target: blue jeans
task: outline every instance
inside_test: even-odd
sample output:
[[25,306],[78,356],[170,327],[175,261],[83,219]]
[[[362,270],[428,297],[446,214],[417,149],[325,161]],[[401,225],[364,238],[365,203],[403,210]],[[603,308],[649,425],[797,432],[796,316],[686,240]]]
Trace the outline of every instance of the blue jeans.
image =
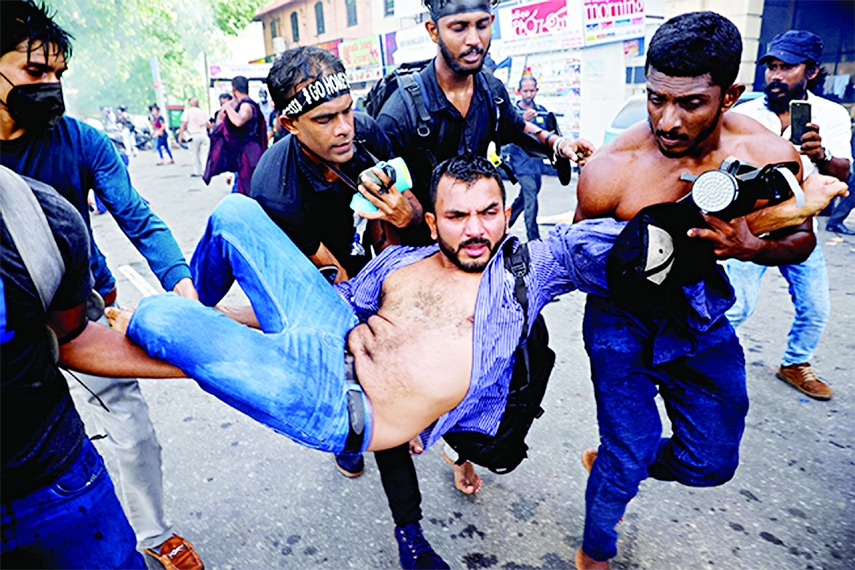
[[[732,478],[738,464],[738,452],[748,408],[743,352],[731,326],[723,318],[704,334],[694,337],[696,348],[693,354],[656,366],[649,361],[654,337],[660,325],[655,319],[640,320],[616,308],[610,300],[589,295],[583,325],[585,345],[590,358],[600,436],[599,454],[587,483],[583,551],[596,560],[606,560],[616,555],[617,525],[631,499],[637,494],[639,483],[647,477],[701,487],[720,485]],[[674,436],[663,439],[661,421],[655,401],[657,393],[663,397]]]
[[538,196],[542,182],[541,176],[538,172],[537,174],[523,174],[517,175],[520,186],[520,193],[512,204],[509,226],[512,226],[523,211],[527,234],[527,239],[530,241],[540,238],[538,223],[536,221],[538,210]]
[[855,172],[850,171],[848,181],[849,194],[847,197],[837,198],[836,203],[830,212],[826,227],[844,224],[843,223],[855,205]]
[[158,152],[160,158],[163,159],[163,150],[165,149],[170,159],[174,159],[173,158],[168,142],[168,136],[165,132],[163,135],[156,138],[156,148]]
[[89,440],[85,439],[81,453],[68,469],[53,483],[2,506],[2,563],[5,568],[41,568],[132,569],[146,569],[143,558],[136,550],[135,536],[123,512],[101,458]]
[[[340,297],[309,260],[273,222],[254,200],[236,193],[225,197],[211,214],[206,230],[191,260],[191,270],[201,303],[170,294],[143,299],[128,326],[128,336],[152,355],[179,367],[206,391],[263,424],[305,446],[331,452],[343,451],[350,426],[346,390],[361,388],[346,385],[344,360],[347,333],[359,322],[350,306]],[[249,298],[264,334],[236,322],[211,307],[223,298],[236,279]],[[362,395],[367,417],[363,451],[370,440],[370,410],[367,397]]]
[[[784,366],[809,362],[827,324],[830,308],[828,274],[820,246],[818,243],[807,260],[799,264],[778,266],[779,270],[789,284],[789,292],[794,304],[795,316],[789,332],[787,346],[781,361]],[[733,327],[737,327],[753,314],[759,297],[761,280],[768,267],[752,263],[730,259],[725,262],[725,268],[735,292],[736,302],[726,314]]]

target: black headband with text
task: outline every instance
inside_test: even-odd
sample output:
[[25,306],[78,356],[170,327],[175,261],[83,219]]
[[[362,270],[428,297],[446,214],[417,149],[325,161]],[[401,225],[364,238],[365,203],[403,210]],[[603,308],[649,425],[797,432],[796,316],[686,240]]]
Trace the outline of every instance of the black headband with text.
[[320,78],[304,86],[292,97],[287,101],[282,113],[290,117],[297,117],[313,109],[322,104],[333,100],[343,95],[350,93],[350,86],[345,72],[338,72]]

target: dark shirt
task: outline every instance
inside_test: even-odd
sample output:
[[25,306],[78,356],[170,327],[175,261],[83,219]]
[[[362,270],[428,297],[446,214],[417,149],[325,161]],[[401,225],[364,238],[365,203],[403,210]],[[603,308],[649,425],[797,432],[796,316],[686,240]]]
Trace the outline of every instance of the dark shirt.
[[[543,158],[529,156],[524,150],[514,144],[510,144],[506,147],[510,160],[510,165],[513,171],[517,175],[527,175],[540,174],[542,169],[543,162]],[[546,115],[548,112],[546,108],[534,102],[534,109],[537,114],[530,122],[545,130],[549,130],[547,126]],[[520,106],[518,101],[515,106],[521,114],[528,110]]]
[[[437,82],[433,60],[420,72],[425,88],[423,95],[427,109],[431,116],[430,135],[422,138],[417,132],[418,125],[412,120],[401,89],[396,90],[384,104],[377,118],[377,124],[390,140],[394,155],[402,157],[411,171],[414,186],[413,191],[426,211],[430,211],[429,196],[430,175],[435,164],[465,152],[485,157],[490,141],[510,142],[524,130],[525,122],[510,101],[507,91],[503,84],[489,73],[478,73],[471,101],[466,117],[462,115],[447,98]],[[498,124],[493,108],[498,110]],[[499,103],[490,102],[490,95]],[[430,154],[436,160],[432,165]]]
[[[45,327],[46,315],[36,289],[3,221],[0,225],[2,244],[0,251],[0,271],[3,293],[0,303],[5,303],[5,320],[0,325],[5,331],[2,347],[2,404],[2,444],[0,450],[2,461],[2,475],[0,489],[5,504],[51,482],[73,461],[80,450],[85,433],[81,420],[71,401],[66,381],[53,360]],[[57,242],[65,267],[65,273],[51,304],[50,310],[67,310],[85,302],[92,287],[88,256],[89,246],[87,229],[79,213],[57,193],[34,190]]]
[[[179,280],[190,276],[189,267],[169,228],[154,214],[132,186],[127,169],[107,136],[84,123],[64,115],[56,128],[44,132],[30,133],[10,141],[0,141],[0,163],[19,174],[33,178],[53,187],[77,209],[89,228],[88,192],[91,188],[112,214],[121,229],[147,261],[165,290],[171,291]],[[115,286],[115,281],[107,266],[106,260],[92,239],[90,227],[91,267],[97,292],[105,294]]]
[[[252,179],[251,196],[257,200],[271,218],[307,256],[314,255],[322,242],[352,277],[366,263],[367,257],[350,255],[355,233],[353,213],[349,205],[355,190],[339,180],[328,182],[323,175],[326,169],[314,163],[301,149],[298,139],[289,134],[270,148],[262,157]],[[338,168],[355,183],[360,172],[376,164],[371,155],[382,161],[390,158],[390,143],[369,115],[354,112],[355,142],[355,155],[349,162]]]

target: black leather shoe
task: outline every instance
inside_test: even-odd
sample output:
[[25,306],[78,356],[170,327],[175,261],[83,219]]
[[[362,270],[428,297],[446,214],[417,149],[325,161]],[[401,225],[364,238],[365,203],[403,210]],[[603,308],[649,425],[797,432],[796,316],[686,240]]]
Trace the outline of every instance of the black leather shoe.
[[842,224],[830,224],[825,227],[827,231],[843,235],[851,236],[855,235],[855,231],[849,228]]
[[364,462],[363,455],[347,455],[343,454],[335,456],[336,465],[339,471],[345,476],[349,478],[355,478],[361,476],[364,471]]

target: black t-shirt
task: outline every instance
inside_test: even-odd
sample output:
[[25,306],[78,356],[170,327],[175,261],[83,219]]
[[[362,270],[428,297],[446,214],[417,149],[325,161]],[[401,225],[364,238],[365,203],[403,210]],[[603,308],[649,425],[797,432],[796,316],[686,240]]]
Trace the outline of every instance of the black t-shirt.
[[[353,215],[349,205],[355,191],[339,179],[329,183],[324,177],[324,168],[312,162],[301,149],[296,137],[288,135],[268,149],[262,157],[253,175],[251,193],[271,218],[307,256],[314,255],[322,242],[352,277],[367,261],[368,257],[351,255],[355,231]],[[355,133],[355,155],[349,162],[338,168],[355,183],[360,172],[376,164],[371,155],[380,160],[388,160],[390,156],[389,140],[377,127],[373,119],[362,113],[354,113]]]
[[[377,124],[390,140],[394,154],[402,157],[409,167],[413,180],[413,191],[426,211],[430,211],[429,196],[430,177],[434,165],[465,152],[485,157],[489,143],[498,139],[502,144],[511,142],[525,129],[525,123],[510,99],[503,84],[489,73],[477,73],[471,102],[465,118],[447,98],[437,82],[434,60],[420,72],[425,87],[423,96],[426,107],[432,118],[428,137],[421,137],[417,132],[418,125],[413,122],[401,89],[394,92],[384,104],[377,118]],[[499,100],[498,105],[490,100],[491,95],[494,100]],[[431,164],[431,154],[436,164]],[[494,106],[497,110],[498,118],[493,110]]]
[[[3,503],[26,494],[53,481],[78,454],[85,434],[81,420],[72,403],[66,382],[53,360],[45,327],[46,316],[34,284],[10,236],[4,220],[0,220],[0,238],[2,242],[0,262],[6,318],[3,343],[0,351],[2,362],[2,396],[0,405],[2,476],[0,486]],[[65,264],[65,273],[51,304],[50,310],[66,310],[83,303],[92,289],[92,280],[89,269],[89,249],[88,232],[80,215],[71,204],[54,191],[33,190],[45,213]]]

